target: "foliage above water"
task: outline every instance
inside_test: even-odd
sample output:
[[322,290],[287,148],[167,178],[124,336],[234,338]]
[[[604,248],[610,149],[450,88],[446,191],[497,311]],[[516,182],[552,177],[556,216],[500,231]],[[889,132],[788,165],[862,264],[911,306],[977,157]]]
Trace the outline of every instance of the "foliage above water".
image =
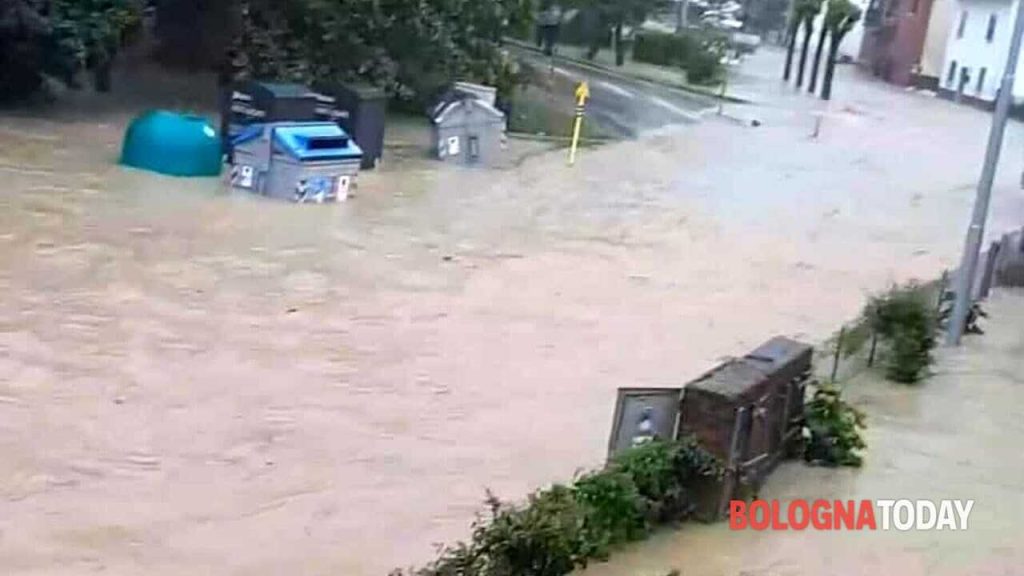
[[557,484],[534,493],[521,505],[505,503],[488,493],[489,516],[474,523],[470,540],[444,549],[437,560],[424,568],[407,572],[395,571],[391,576],[562,576],[587,565],[590,560],[606,558],[616,545],[645,537],[656,523],[685,519],[695,507],[691,489],[695,482],[721,476],[722,468],[715,458],[698,446],[693,438],[677,442],[653,442],[627,450],[616,458],[604,469],[579,475],[571,486]]
[[871,320],[873,328],[883,342],[888,345],[887,366],[887,376],[896,382],[913,383],[924,377],[933,359],[931,353],[935,345],[935,334],[937,327],[936,309],[929,295],[929,291],[919,284],[912,283],[894,287],[888,292],[869,301],[865,316]]
[[141,2],[137,0],[5,0],[0,3],[0,101],[20,99],[37,90],[47,75],[72,85],[78,72],[104,65],[113,57],[129,32],[138,25],[141,15]]
[[254,76],[317,83],[364,81],[387,88],[394,97],[404,101],[423,103],[452,81],[458,79],[475,81],[496,86],[503,95],[508,95],[516,82],[516,69],[500,48],[501,38],[514,29],[526,27],[531,17],[530,0],[502,0],[483,2],[476,0],[243,0],[241,11],[241,28],[234,46],[247,72]]
[[805,459],[809,462],[832,466],[850,466],[859,467],[862,463],[860,451],[867,447],[859,431],[865,428],[865,418],[864,414],[843,400],[840,387],[832,383],[816,385],[812,399],[805,406],[805,420],[806,434]]
[[687,71],[687,81],[697,84],[710,84],[719,80],[724,72],[721,62],[727,47],[727,39],[725,35],[713,30],[700,30],[677,34],[672,34],[653,32],[644,32],[636,36],[633,51],[633,60],[664,66],[677,66]]

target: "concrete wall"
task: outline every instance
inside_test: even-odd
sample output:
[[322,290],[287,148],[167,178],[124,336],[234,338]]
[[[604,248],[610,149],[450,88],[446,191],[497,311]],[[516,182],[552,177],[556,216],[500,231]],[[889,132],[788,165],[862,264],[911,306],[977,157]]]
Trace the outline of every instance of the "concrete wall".
[[[964,95],[988,102],[994,101],[1005,65],[1017,3],[1007,0],[954,0],[943,67],[940,76],[940,87],[955,93],[958,89],[962,70],[967,69],[970,78],[963,90]],[[1014,95],[1019,98],[1024,94],[1024,80],[1020,76],[1020,61],[1017,65],[1018,74],[1014,87]],[[985,39],[990,15],[996,15],[995,33],[991,41]],[[966,19],[962,37],[958,37],[957,32],[964,14]],[[984,68],[984,78],[979,87],[979,76]],[[949,71],[955,66],[954,78],[950,79]]]

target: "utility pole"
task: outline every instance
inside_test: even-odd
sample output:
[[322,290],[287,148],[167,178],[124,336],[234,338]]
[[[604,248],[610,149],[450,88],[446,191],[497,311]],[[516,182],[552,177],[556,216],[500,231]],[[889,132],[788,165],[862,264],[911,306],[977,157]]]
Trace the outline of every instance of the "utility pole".
[[954,346],[959,345],[971,304],[973,285],[990,202],[992,187],[1013,96],[1013,88],[1024,32],[1023,0],[1018,0],[1018,4],[1008,57],[998,94],[982,171],[973,210],[972,219],[966,235],[964,250],[957,276],[954,308],[949,323],[946,343]]

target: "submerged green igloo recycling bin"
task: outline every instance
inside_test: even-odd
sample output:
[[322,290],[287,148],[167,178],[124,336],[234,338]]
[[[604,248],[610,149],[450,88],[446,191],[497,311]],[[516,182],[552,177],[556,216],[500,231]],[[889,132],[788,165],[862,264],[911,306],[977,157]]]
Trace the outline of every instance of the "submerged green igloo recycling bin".
[[135,118],[131,123],[125,134],[120,162],[125,165],[174,176],[216,176],[220,174],[222,163],[221,141],[216,132],[207,120],[199,116],[183,115],[163,110],[154,110]]

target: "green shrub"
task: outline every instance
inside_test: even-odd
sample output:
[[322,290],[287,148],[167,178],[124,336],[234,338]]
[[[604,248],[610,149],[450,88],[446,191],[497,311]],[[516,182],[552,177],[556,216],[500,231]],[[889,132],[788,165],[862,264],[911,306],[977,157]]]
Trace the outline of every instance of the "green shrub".
[[637,487],[629,476],[613,469],[581,475],[574,484],[572,489],[577,503],[584,509],[584,553],[587,557],[606,559],[612,547],[621,543],[638,539],[646,535],[648,529],[646,501],[638,493]]
[[687,71],[688,82],[698,84],[711,84],[720,80],[724,70],[721,64],[721,59],[725,51],[727,39],[720,34],[709,31],[692,31],[681,34],[671,34],[647,32],[636,35],[633,48],[633,60],[663,66],[677,66]]
[[936,311],[925,288],[915,282],[901,287],[894,287],[887,293],[871,300],[865,314],[870,319],[877,334],[888,346],[887,377],[898,382],[911,383],[921,380],[932,361],[931,351],[935,345],[935,333],[937,326]]
[[692,54],[686,67],[687,73],[687,82],[699,85],[710,85],[719,82],[723,71],[719,54],[704,50],[699,50]]
[[488,493],[489,518],[475,521],[470,541],[443,549],[438,558],[426,567],[411,572],[393,571],[392,576],[560,576],[587,565],[589,560],[606,558],[617,544],[644,537],[655,523],[684,517],[693,507],[687,485],[701,478],[721,475],[722,466],[691,437],[678,442],[652,442],[623,452],[604,469],[579,475],[572,486],[557,485],[535,492],[521,505],[506,504]]
[[492,498],[491,503],[492,518],[489,524],[478,526],[473,535],[473,543],[479,555],[485,558],[483,574],[490,576],[559,576],[570,573],[575,567],[585,564],[586,554],[591,545],[585,539],[585,521],[584,508],[577,502],[573,490],[563,485],[555,485],[531,495],[525,505],[518,507],[501,503]]
[[701,48],[695,36],[690,34],[671,34],[647,32],[636,35],[633,48],[633,59],[640,62],[644,62],[664,66],[683,66],[691,59],[691,54]]
[[805,428],[807,440],[805,448],[805,459],[809,462],[832,466],[860,466],[863,460],[858,452],[867,446],[859,432],[866,427],[864,414],[844,401],[841,396],[841,389],[833,383],[817,385],[812,399],[805,407]]
[[651,442],[623,452],[612,461],[610,468],[628,475],[636,486],[639,494],[644,499],[649,521],[655,523],[684,519],[694,510],[695,503],[689,486],[702,477],[720,477],[723,468],[715,457],[700,447],[691,435],[677,442]]

